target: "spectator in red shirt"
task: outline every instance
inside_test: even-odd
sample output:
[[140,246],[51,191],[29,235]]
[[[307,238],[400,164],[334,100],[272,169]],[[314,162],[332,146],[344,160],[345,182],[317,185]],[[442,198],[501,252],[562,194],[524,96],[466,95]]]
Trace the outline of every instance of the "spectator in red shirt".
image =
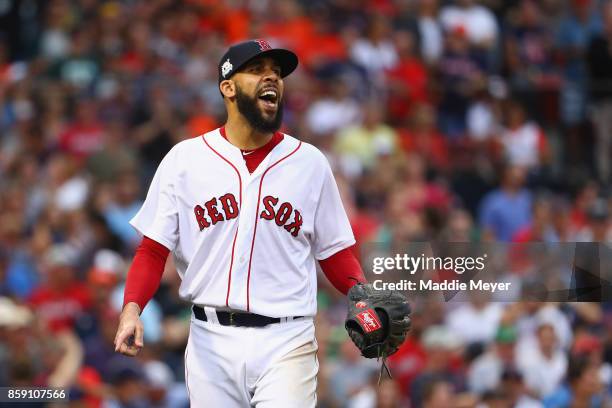
[[513,242],[521,243],[536,242],[552,242],[556,241],[556,235],[551,224],[552,213],[551,212],[551,202],[547,199],[543,197],[536,200],[533,205],[531,223],[520,229],[515,233],[512,239]]
[[405,202],[406,208],[415,211],[422,211],[426,209],[433,209],[445,214],[449,210],[451,202],[451,197],[447,190],[443,185],[427,180],[426,173],[426,161],[420,156],[415,154],[408,157],[404,175],[404,182],[401,190],[405,195]]
[[410,334],[406,341],[394,355],[390,357],[389,362],[394,378],[397,380],[403,395],[408,396],[412,382],[426,367],[427,359],[427,353],[422,343],[421,339],[424,329],[427,327],[430,317],[426,315],[424,306],[422,307],[417,303],[411,318],[412,325]]
[[98,120],[96,116],[96,111],[97,107],[95,101],[84,99],[77,102],[75,118],[65,131],[60,135],[59,144],[60,149],[72,155],[78,159],[82,159],[86,158],[93,153],[102,149],[104,138],[104,129],[102,125]]
[[599,192],[599,185],[595,182],[589,182],[582,186],[579,190],[574,201],[573,209],[571,211],[570,217],[573,230],[579,230],[585,227],[588,221],[587,216],[587,210],[597,199]]
[[400,144],[403,150],[408,153],[415,153],[422,156],[426,161],[429,167],[432,167],[438,170],[443,170],[447,168],[449,162],[447,141],[439,131],[436,125],[436,111],[430,106],[425,104],[421,104],[414,107],[408,128],[400,132]]
[[53,333],[72,328],[79,316],[90,307],[90,295],[86,285],[75,278],[75,270],[78,254],[74,248],[66,244],[52,246],[45,255],[43,274],[48,281],[35,290],[29,300],[36,313]]
[[428,74],[424,64],[416,54],[415,40],[413,34],[408,31],[398,31],[394,38],[395,45],[399,56],[399,63],[387,71],[386,75],[390,94],[388,100],[387,108],[390,117],[396,121],[398,121],[407,116],[412,110],[415,104],[427,102],[428,98],[427,96]]

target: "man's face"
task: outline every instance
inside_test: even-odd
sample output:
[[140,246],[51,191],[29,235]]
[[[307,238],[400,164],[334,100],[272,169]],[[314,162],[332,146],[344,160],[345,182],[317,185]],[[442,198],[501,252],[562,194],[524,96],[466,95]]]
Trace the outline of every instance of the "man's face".
[[263,57],[252,60],[233,76],[236,88],[236,101],[238,109],[254,129],[261,132],[275,132],[280,128],[283,111],[282,107],[283,83],[280,67],[270,58]]

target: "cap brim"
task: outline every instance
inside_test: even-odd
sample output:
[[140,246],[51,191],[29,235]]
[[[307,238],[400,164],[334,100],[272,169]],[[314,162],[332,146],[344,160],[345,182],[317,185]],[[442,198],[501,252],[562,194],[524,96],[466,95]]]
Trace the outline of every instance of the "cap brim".
[[281,69],[281,77],[285,77],[292,73],[296,69],[298,65],[298,58],[296,54],[289,50],[278,48],[267,50],[262,52],[250,59],[246,61],[241,67],[245,65],[250,61],[254,59],[259,57],[266,56],[272,58],[278,64]]

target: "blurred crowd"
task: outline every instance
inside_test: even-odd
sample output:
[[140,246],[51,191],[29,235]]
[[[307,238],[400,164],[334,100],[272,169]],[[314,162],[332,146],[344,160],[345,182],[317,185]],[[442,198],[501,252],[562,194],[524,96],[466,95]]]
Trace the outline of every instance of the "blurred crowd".
[[[146,346],[136,360],[113,353],[113,344],[127,268],[141,237],[127,223],[140,207],[156,166],[174,143],[209,132],[224,123],[224,107],[217,88],[217,63],[228,44],[249,38],[266,38],[272,45],[290,48],[300,56],[300,68],[285,80],[283,131],[320,148],[331,161],[357,240],[357,254],[362,244],[438,240],[461,242],[612,242],[612,2],[603,0],[55,0],[3,0],[0,6],[0,386],[52,386],[70,389],[71,407],[187,407],[183,359],[191,309],[178,298],[179,278],[169,260],[159,291],[143,313]],[[319,407],[605,407],[612,393],[612,308],[606,303],[496,303],[479,297],[460,304],[415,301],[413,327],[407,344],[389,361],[394,378],[379,378],[379,362],[362,359],[342,328],[347,301],[321,276],[317,325],[319,345]]]

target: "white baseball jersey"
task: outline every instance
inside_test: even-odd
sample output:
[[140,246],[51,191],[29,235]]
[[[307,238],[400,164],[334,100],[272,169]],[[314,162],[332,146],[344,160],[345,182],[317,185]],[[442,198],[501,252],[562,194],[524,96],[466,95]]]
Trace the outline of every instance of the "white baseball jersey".
[[227,141],[217,129],[202,136],[180,142],[172,148],[160,164],[153,179],[144,204],[131,223],[139,232],[169,248],[173,253],[178,273],[182,279],[179,294],[184,299],[198,305],[247,311],[272,317],[314,316],[317,308],[316,299],[317,284],[315,259],[325,259],[355,242],[331,169],[325,157],[319,150],[288,135],[271,151],[252,174],[248,171],[240,150]]

